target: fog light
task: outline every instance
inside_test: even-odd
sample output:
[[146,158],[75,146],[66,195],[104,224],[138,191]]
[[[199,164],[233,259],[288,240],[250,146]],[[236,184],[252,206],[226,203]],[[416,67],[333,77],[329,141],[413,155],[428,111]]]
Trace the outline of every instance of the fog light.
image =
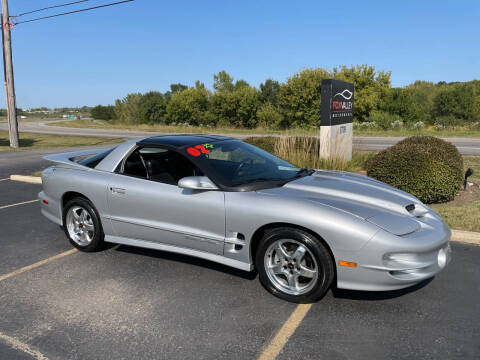
[[444,249],[440,249],[438,253],[438,257],[437,258],[438,262],[438,266],[441,268],[444,268],[447,262],[447,255]]

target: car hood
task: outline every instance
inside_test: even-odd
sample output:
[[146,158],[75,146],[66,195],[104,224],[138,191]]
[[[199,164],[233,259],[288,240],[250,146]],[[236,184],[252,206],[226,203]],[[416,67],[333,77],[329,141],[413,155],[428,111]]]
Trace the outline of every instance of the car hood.
[[299,197],[347,212],[371,222],[383,229],[397,235],[401,235],[418,230],[421,225],[415,218],[422,215],[428,211],[418,199],[411,195],[388,185],[365,176],[341,171],[318,171],[310,176],[306,176],[290,182],[279,188],[260,190],[259,193],[274,195]]

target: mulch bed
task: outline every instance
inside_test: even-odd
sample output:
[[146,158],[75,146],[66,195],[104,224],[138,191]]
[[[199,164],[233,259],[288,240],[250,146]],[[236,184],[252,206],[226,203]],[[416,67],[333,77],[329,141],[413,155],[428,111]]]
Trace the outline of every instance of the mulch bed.
[[444,204],[453,205],[464,205],[470,203],[474,201],[480,201],[480,189],[479,185],[475,183],[469,182],[467,186],[466,190],[463,190],[463,186],[461,191],[455,196],[454,200],[451,201]]

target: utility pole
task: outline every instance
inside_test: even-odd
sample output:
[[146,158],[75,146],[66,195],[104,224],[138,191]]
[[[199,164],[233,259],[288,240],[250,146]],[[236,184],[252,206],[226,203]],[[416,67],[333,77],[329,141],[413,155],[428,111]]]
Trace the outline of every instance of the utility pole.
[[4,68],[4,73],[6,92],[7,112],[9,129],[10,145],[13,148],[18,148],[19,144],[18,135],[18,128],[16,106],[16,100],[14,84],[13,65],[12,59],[11,36],[11,23],[9,17],[8,0],[2,0],[2,19],[1,23],[2,27],[3,52]]

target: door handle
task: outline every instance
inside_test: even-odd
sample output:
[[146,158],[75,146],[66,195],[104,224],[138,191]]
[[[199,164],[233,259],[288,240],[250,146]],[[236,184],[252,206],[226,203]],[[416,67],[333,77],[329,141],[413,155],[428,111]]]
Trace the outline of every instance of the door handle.
[[125,189],[121,188],[114,187],[110,187],[110,191],[115,194],[115,193],[118,194],[125,194]]

